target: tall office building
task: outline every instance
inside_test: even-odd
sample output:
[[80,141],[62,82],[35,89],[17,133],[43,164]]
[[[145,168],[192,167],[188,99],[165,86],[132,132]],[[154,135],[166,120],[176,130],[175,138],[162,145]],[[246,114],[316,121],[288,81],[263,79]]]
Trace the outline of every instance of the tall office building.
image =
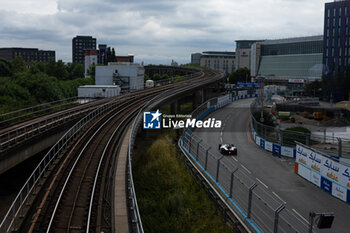
[[350,29],[349,21],[350,15],[350,0],[345,1],[336,1],[325,4],[324,27],[324,33],[323,38],[324,42],[323,51],[323,64],[325,64],[323,74],[328,78],[332,78],[336,70],[342,74],[350,63],[350,39],[349,41]]
[[84,54],[84,50],[96,50],[96,38],[94,38],[90,36],[77,36],[72,39],[72,61],[75,63],[79,63],[84,64],[85,60]]

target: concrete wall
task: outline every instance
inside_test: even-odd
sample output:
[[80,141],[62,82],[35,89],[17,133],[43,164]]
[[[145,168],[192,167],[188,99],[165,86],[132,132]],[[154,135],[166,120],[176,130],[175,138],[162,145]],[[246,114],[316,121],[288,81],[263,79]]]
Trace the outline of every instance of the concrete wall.
[[97,66],[96,69],[96,74],[95,79],[96,81],[96,85],[113,85],[113,73],[117,72],[120,76],[126,77],[130,77],[130,90],[139,90],[144,88],[144,67],[138,64],[128,63],[109,63],[109,65],[107,66]]
[[249,48],[247,49],[237,49],[236,52],[236,69],[240,68],[244,68],[245,67],[250,68],[250,63],[251,49]]
[[85,85],[87,86],[80,86],[78,89],[78,97],[98,98],[106,98],[120,95],[121,88],[118,86],[102,86],[94,85],[96,86],[89,85]]

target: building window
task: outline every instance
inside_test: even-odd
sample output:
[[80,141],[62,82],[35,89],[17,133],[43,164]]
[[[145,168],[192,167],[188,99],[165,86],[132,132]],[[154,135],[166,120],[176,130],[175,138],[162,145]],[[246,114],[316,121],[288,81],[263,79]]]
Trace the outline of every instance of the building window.
[[328,9],[327,12],[328,17],[330,17],[330,9]]

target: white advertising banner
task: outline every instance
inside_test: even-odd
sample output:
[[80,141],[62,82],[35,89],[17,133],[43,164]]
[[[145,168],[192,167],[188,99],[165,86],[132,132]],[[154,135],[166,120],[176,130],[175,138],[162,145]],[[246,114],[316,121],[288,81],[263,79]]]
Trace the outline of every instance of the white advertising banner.
[[294,152],[293,148],[284,146],[282,146],[281,149],[281,155],[284,156],[292,158],[294,157]]
[[321,187],[321,175],[319,175],[319,174],[315,172],[311,172],[311,176],[310,179],[311,179],[310,181],[314,184],[319,187]]
[[262,139],[258,136],[256,136],[255,141],[256,139],[256,144],[259,145],[260,145],[260,139]]
[[304,178],[309,181],[311,181],[311,171],[307,168],[301,165],[299,165],[298,168],[298,174]]
[[267,150],[271,152],[272,152],[273,148],[273,144],[271,142],[265,141],[265,150]]
[[296,150],[296,162],[303,164],[307,167],[319,173],[330,180],[339,184],[349,189],[350,189],[350,167],[346,166],[335,161],[319,153],[313,151],[304,147],[297,145]]

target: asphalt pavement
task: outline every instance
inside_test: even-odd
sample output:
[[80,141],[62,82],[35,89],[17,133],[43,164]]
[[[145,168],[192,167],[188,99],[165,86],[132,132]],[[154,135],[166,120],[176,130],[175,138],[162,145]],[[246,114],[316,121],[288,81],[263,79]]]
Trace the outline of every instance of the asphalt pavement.
[[249,126],[250,111],[249,107],[253,99],[247,99],[234,102],[221,109],[210,114],[207,118],[214,118],[222,121],[223,124],[221,130],[196,129],[194,133],[213,148],[217,149],[219,143],[233,143],[238,149],[238,156],[225,156],[225,160],[229,163],[235,160],[240,164],[240,168],[245,170],[256,180],[257,184],[266,187],[272,195],[284,202],[288,208],[307,222],[310,211],[319,212],[334,212],[335,216],[332,228],[327,230],[317,230],[317,232],[347,233],[350,232],[350,206],[342,201],[330,195],[316,186],[294,173],[294,159],[277,157],[257,146],[253,140]]

